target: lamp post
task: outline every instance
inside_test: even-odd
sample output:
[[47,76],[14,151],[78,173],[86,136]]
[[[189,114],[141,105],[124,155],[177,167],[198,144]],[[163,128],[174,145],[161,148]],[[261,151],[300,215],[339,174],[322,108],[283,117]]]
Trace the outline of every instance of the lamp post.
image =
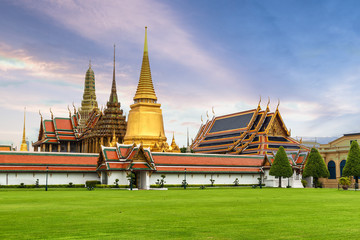
[[49,170],[47,166],[46,168],[46,182],[45,191],[49,190],[48,189],[48,172]]
[[184,176],[184,189],[186,189],[186,184],[187,186],[186,179],[186,169],[185,167]]

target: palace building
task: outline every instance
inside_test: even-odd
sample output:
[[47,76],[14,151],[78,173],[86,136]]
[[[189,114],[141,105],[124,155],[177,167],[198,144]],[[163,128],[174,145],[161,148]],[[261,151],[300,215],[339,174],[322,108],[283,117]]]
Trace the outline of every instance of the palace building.
[[156,96],[151,75],[148,53],[147,28],[145,28],[144,49],[140,77],[127,122],[120,107],[116,89],[115,72],[115,48],[114,52],[114,65],[111,92],[105,110],[99,110],[95,93],[95,74],[90,65],[85,77],[85,87],[80,110],[69,111],[69,117],[55,117],[51,113],[51,119],[45,120],[41,117],[38,141],[33,144],[35,152],[0,151],[0,185],[33,184],[39,178],[39,184],[44,184],[45,176],[49,175],[49,184],[84,184],[86,180],[96,180],[104,184],[113,185],[115,181],[122,185],[128,185],[128,174],[135,175],[135,185],[140,189],[148,189],[160,179],[162,175],[166,176],[166,184],[180,185],[185,182],[189,184],[202,185],[213,183],[217,185],[253,185],[261,183],[272,187],[277,186],[279,180],[268,174],[279,146],[284,146],[294,173],[291,178],[283,180],[283,186],[301,187],[301,175],[309,150],[291,137],[277,106],[276,112],[271,112],[268,105],[263,111],[259,103],[256,109],[215,117],[202,124],[191,146],[194,153],[181,153],[174,136],[170,145],[166,142],[161,106]]
[[330,174],[329,178],[321,178],[319,179],[323,184],[324,187],[329,188],[337,188],[340,177],[342,177],[342,172],[344,167],[346,163],[347,156],[349,152],[352,141],[360,142],[360,133],[351,133],[349,134],[345,134],[341,137],[332,141],[327,144],[320,144],[319,149],[318,149],[325,162]]

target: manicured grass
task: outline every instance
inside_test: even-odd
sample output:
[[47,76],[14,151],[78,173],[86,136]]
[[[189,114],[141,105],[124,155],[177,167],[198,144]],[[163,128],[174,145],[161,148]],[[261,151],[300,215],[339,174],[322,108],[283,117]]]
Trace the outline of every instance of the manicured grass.
[[158,191],[134,191],[103,189],[97,189],[93,191],[82,189],[49,189],[48,193],[41,189],[0,189],[0,239],[357,239],[360,235],[358,224],[360,213],[360,191],[345,191],[334,189],[279,189],[275,188],[253,189],[236,188],[222,189],[212,189],[208,188],[203,190],[197,189]]

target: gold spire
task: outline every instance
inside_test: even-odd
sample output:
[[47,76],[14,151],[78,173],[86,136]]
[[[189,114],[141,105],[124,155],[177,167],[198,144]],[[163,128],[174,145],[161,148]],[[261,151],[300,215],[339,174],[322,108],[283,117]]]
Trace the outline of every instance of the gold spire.
[[25,120],[26,120],[25,118],[26,108],[24,108],[24,121],[23,132],[22,143],[20,149],[20,151],[28,151],[27,146],[26,140],[25,137]]
[[148,55],[147,33],[147,27],[145,27],[145,34],[144,49],[143,58],[140,76],[138,85],[136,93],[134,97],[134,101],[135,103],[140,102],[148,102],[148,99],[149,100],[156,103],[157,99],[154,88],[152,80],[150,67]]

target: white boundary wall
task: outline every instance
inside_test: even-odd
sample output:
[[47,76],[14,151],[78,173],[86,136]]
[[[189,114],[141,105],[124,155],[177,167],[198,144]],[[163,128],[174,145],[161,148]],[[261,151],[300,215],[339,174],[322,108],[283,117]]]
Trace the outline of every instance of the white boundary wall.
[[[35,185],[37,179],[39,179],[39,185],[46,185],[46,173],[19,173],[0,173],[0,185],[20,185],[20,183],[24,183],[26,185]],[[95,180],[100,181],[100,178],[97,173],[58,173],[48,172],[48,185],[68,184],[71,182],[74,184],[85,184],[86,181],[91,180]]]
[[[301,182],[301,175],[297,175],[296,172],[297,171],[294,171],[293,176],[289,178],[282,178],[281,181],[281,186],[284,188],[288,186],[288,184],[293,188],[303,188],[303,186]],[[274,177],[274,176],[269,175],[269,170],[265,170],[264,178],[264,182],[266,187],[278,187],[279,183],[279,179]]]
[[[188,184],[202,184],[206,185],[211,184],[210,178],[215,180],[214,185],[230,185],[234,184],[235,179],[238,178],[240,184],[258,184],[258,179],[260,176],[260,174],[245,174],[231,173],[233,174],[225,173],[214,174],[206,173],[186,173],[186,180]],[[164,174],[165,176],[165,184],[175,184],[179,185],[183,182],[185,173],[153,173],[150,177],[150,184],[152,185],[156,184],[157,179],[161,179],[161,175]]]

